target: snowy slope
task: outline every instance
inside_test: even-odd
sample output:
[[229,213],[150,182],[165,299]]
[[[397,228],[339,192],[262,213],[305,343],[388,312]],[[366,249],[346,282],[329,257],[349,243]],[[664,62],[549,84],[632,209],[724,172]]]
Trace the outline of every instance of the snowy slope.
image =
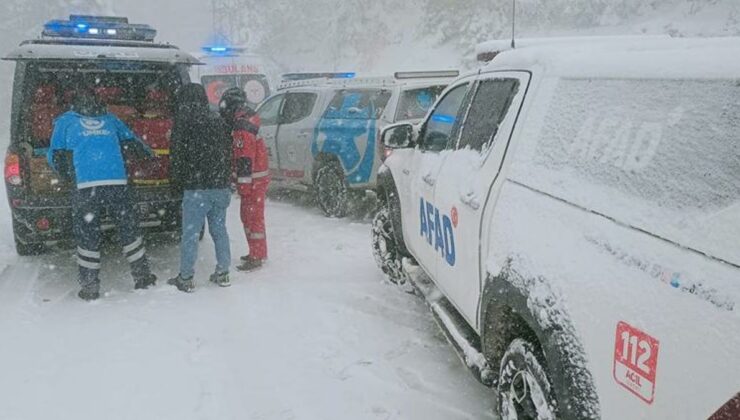
[[[75,263],[70,251],[34,258],[17,258],[12,250],[7,206],[0,212],[0,330],[3,338],[0,347],[0,419],[172,419],[491,419],[491,394],[468,374],[433,322],[424,303],[385,284],[370,255],[368,224],[326,219],[315,210],[274,202],[268,204],[268,227],[272,243],[272,258],[265,270],[251,275],[233,274],[231,289],[220,289],[202,282],[214,263],[209,239],[204,240],[196,293],[186,296],[161,282],[154,290],[134,293],[123,262],[110,262],[120,258],[114,245],[107,251],[102,275],[105,297],[92,305],[76,298]],[[178,259],[175,245],[150,247],[155,272],[162,278],[175,274]],[[235,256],[243,253],[245,246],[235,205],[229,219]]]

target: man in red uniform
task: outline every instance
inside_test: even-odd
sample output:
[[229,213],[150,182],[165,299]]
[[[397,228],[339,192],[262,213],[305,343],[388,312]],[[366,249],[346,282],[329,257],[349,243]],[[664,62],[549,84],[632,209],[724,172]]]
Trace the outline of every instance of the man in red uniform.
[[249,255],[242,257],[242,264],[236,268],[240,271],[252,271],[261,267],[267,258],[267,246],[264,214],[265,200],[266,193],[270,182],[268,154],[264,141],[258,134],[260,123],[259,116],[250,108],[246,104],[246,95],[240,88],[231,88],[224,92],[219,104],[221,115],[232,130],[234,150],[234,171],[236,175],[237,189],[241,199],[241,218],[245,231],[249,248]]

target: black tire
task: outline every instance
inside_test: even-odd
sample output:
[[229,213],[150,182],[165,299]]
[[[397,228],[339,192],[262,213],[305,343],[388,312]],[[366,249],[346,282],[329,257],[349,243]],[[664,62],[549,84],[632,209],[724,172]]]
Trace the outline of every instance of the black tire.
[[373,254],[377,265],[386,275],[391,282],[398,285],[405,285],[409,279],[408,274],[403,267],[402,261],[403,256],[397,243],[390,217],[390,210],[385,203],[378,210],[373,220],[372,227],[372,244]]
[[329,161],[321,164],[316,173],[314,185],[317,204],[322,211],[327,217],[342,218],[346,216],[349,210],[350,194],[344,173],[339,163],[333,161]]
[[523,420],[557,420],[557,402],[554,390],[543,363],[544,358],[535,346],[525,339],[515,338],[509,345],[501,361],[497,391],[498,395],[497,407],[500,418],[504,420],[512,419]]

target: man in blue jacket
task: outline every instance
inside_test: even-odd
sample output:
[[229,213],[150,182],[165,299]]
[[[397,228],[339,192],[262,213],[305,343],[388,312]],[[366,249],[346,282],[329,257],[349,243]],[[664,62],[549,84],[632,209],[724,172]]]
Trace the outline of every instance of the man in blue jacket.
[[130,263],[136,289],[145,289],[156,283],[156,277],[150,271],[139,226],[138,216],[127,185],[127,176],[122,149],[130,149],[135,153],[151,156],[151,150],[139,140],[128,127],[101,104],[91,90],[82,88],[77,92],[70,111],[60,116],[55,122],[47,158],[51,167],[63,177],[75,181],[77,187],[72,197],[74,231],[77,242],[77,261],[79,266],[80,298],[89,301],[99,299],[100,282],[98,275],[101,265],[100,243],[101,237],[100,219],[106,209],[117,225],[125,256]]

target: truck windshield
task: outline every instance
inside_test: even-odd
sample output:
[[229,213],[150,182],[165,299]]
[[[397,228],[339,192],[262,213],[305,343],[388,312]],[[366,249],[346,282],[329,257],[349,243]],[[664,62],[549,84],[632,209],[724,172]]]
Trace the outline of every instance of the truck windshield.
[[446,87],[445,85],[438,85],[426,87],[406,90],[401,93],[398,108],[396,114],[396,121],[411,120],[421,119],[425,117],[428,111]]

